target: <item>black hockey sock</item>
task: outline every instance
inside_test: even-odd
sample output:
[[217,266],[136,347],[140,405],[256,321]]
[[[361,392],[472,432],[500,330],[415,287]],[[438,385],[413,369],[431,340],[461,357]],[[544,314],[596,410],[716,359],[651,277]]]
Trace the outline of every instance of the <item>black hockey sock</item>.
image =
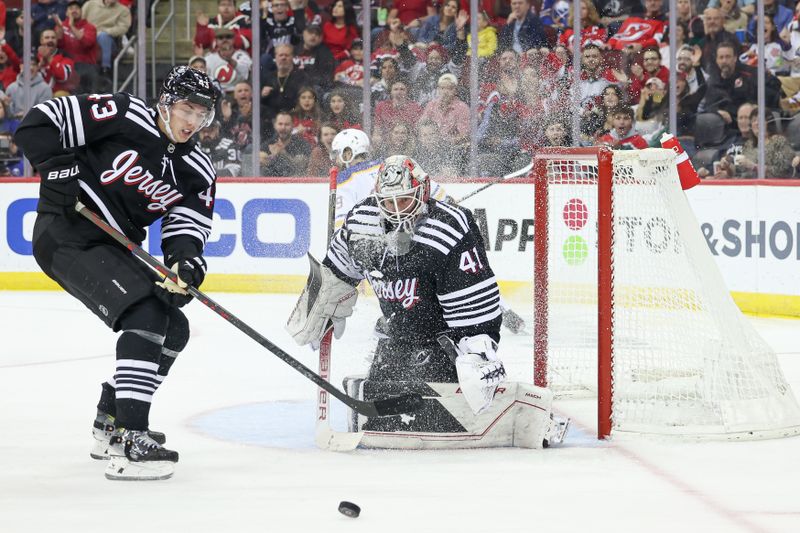
[[158,360],[161,350],[161,340],[154,334],[136,330],[134,331],[124,331],[120,337],[117,346],[117,364],[114,379],[116,391],[116,425],[127,429],[144,430],[148,429],[148,416],[152,397],[163,379],[158,374]]
[[171,367],[180,353],[188,343],[190,333],[188,320],[182,312],[176,308],[170,310],[169,323],[159,361],[158,375],[163,378],[167,376]]
[[97,410],[112,416],[116,416],[115,391],[114,387],[107,382],[102,383],[102,389],[100,399],[97,405]]
[[144,431],[148,429],[149,413],[152,403],[133,399],[116,399],[116,406],[117,413],[115,426],[128,429]]

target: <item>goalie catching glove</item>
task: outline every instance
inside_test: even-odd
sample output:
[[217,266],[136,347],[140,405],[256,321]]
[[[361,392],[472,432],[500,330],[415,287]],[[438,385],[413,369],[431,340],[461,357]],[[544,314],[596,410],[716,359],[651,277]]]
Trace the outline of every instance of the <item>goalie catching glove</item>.
[[188,286],[199,287],[204,280],[207,266],[206,262],[202,257],[198,256],[190,259],[181,260],[173,264],[171,270],[177,275],[177,283],[166,277],[163,281],[154,283],[162,290],[156,290],[156,296],[170,306],[175,307],[182,307],[191,301],[192,297],[186,289]]
[[300,346],[311,344],[312,349],[317,350],[326,330],[332,323],[334,330],[334,335],[337,339],[341,337],[344,331],[346,318],[352,315],[357,298],[357,292],[354,287],[336,277],[329,268],[321,264],[309,254],[310,271],[307,283],[286,325],[286,329]]
[[459,382],[463,396],[472,410],[476,415],[486,410],[490,405],[493,399],[497,385],[506,380],[506,372],[502,363],[497,356],[497,344],[488,335],[482,334],[475,336],[462,338],[455,347],[456,354],[455,364]]

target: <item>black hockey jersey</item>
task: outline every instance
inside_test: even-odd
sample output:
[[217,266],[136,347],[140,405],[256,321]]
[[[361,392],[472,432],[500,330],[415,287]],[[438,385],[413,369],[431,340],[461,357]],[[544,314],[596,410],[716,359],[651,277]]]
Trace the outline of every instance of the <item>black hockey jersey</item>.
[[499,291],[494,274],[488,262],[478,228],[470,212],[464,208],[433,200],[429,202],[427,216],[418,221],[407,254],[394,256],[386,244],[385,230],[375,198],[371,196],[355,205],[347,216],[343,225],[334,235],[324,263],[342,280],[354,285],[366,277],[376,293],[384,316],[389,318],[390,337],[407,339],[411,342],[431,342],[440,332],[451,331],[453,339],[487,333],[498,342],[501,322]]
[[[146,227],[162,217],[162,248],[168,261],[201,255],[211,229],[216,175],[211,161],[193,141],[174,145],[158,128],[156,111],[147,107],[143,101],[125,93],[58,97],[36,105],[25,117],[15,135],[26,156],[36,165],[54,156],[71,152],[89,173],[80,177],[81,201],[94,210],[111,225],[139,244],[144,240]],[[39,212],[49,212],[46,202],[40,199]]]

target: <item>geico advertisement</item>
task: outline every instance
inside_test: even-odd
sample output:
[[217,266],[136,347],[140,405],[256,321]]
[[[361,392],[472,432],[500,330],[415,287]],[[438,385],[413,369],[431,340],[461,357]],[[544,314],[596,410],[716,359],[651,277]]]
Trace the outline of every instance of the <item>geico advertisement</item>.
[[704,237],[721,270],[730,291],[753,292],[769,294],[800,295],[800,286],[797,282],[797,273],[800,266],[800,187],[788,186],[719,186],[697,187],[688,192],[688,198],[698,220]]
[[[305,276],[308,269],[306,255],[309,251],[317,257],[324,255],[327,229],[328,188],[326,183],[233,183],[220,180],[215,203],[213,230],[205,251],[211,274],[272,274]],[[524,184],[506,184],[489,188],[464,204],[474,210],[477,222],[485,236],[491,264],[500,280],[530,281],[532,277],[533,186]],[[0,207],[4,216],[0,217],[0,229],[5,237],[0,252],[0,272],[35,272],[39,270],[33,258],[31,241],[37,200],[38,183],[3,183],[0,196]],[[153,255],[160,257],[160,224],[156,223],[149,229],[144,248]],[[446,184],[447,193],[456,198],[475,190],[481,184]]]

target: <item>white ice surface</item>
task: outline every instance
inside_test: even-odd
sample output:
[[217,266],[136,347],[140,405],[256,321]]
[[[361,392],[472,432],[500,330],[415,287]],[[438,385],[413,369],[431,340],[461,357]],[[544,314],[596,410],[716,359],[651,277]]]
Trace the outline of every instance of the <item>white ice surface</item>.
[[[687,443],[624,439],[600,444],[594,439],[593,402],[586,400],[557,401],[555,408],[575,421],[564,447],[545,450],[502,449],[469,451],[358,451],[340,454],[316,450],[313,445],[314,385],[196,301],[186,308],[193,327],[192,340],[157,394],[151,416],[151,427],[168,433],[168,445],[182,454],[173,479],[161,482],[109,482],[102,476],[105,464],[89,459],[90,430],[101,382],[113,372],[116,336],[65,293],[0,293],[0,533],[145,531],[150,532],[501,532],[694,532],[800,532],[800,438],[740,443]],[[212,294],[221,304],[315,370],[315,353],[295,346],[282,327],[296,297],[290,296]],[[333,382],[364,369],[375,312],[374,302],[363,298],[342,340],[333,345]],[[800,321],[753,318],[758,329],[779,353],[781,365],[796,393],[800,393]],[[527,336],[505,336],[500,351],[516,379],[529,379],[531,342]],[[361,518],[349,519],[335,510],[342,499],[361,505]]]

